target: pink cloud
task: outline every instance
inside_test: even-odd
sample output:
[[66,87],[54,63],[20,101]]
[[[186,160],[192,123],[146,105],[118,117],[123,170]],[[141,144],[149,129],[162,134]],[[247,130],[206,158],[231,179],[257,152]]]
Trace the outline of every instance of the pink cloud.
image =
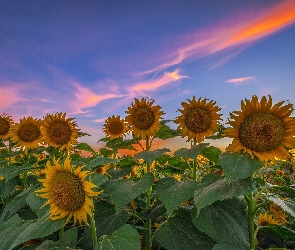
[[27,101],[27,99],[20,96],[23,88],[21,86],[12,84],[10,82],[10,86],[0,87],[0,105],[2,110],[4,110],[12,107],[17,103],[21,101]]
[[[284,1],[271,8],[266,8],[258,13],[247,13],[242,16],[237,16],[219,23],[218,24],[204,30],[201,30],[185,38],[181,38],[184,45],[180,46],[177,50],[169,53],[166,58],[166,62],[148,71],[143,72],[140,74],[148,74],[154,72],[158,72],[165,69],[179,64],[188,59],[196,59],[211,55],[225,50],[234,49],[239,52],[247,47],[251,43],[264,38],[281,30],[294,23],[295,21],[295,0],[290,0],[288,1]],[[222,63],[227,62],[224,59]],[[230,55],[227,60],[231,59]],[[234,57],[237,53],[233,53]]]
[[230,79],[224,82],[229,83],[231,83],[239,85],[239,84],[244,83],[244,82],[255,78],[252,76],[249,77],[235,78]]

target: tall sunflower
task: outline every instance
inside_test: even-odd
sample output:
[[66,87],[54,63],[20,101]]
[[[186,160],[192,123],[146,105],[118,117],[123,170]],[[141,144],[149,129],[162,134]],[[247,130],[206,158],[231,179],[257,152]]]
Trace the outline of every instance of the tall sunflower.
[[273,225],[281,225],[281,223],[275,219],[274,220],[273,216],[267,213],[261,213],[261,215],[260,213],[256,222],[258,226],[267,226],[272,224]]
[[153,106],[154,100],[148,101],[143,97],[140,101],[135,97],[135,102],[130,105],[125,113],[129,114],[125,118],[125,119],[131,127],[132,130],[135,136],[140,137],[144,139],[148,136],[154,136],[159,129],[161,125],[160,121],[161,117],[164,113],[163,111],[160,111],[161,107],[159,105]]
[[253,95],[251,100],[245,99],[245,102],[241,101],[241,111],[235,111],[231,113],[228,123],[232,126],[224,131],[224,135],[234,139],[232,142],[226,149],[230,152],[236,152],[241,151],[249,153],[253,159],[254,155],[262,161],[274,160],[276,157],[280,159],[286,159],[290,157],[288,150],[285,147],[295,148],[295,138],[293,137],[295,134],[295,118],[290,116],[293,111],[293,104],[288,104],[284,105],[284,100],[272,106],[272,99],[270,95],[267,99],[264,95],[259,103],[257,96]]
[[123,137],[124,135],[128,130],[126,125],[124,119],[120,119],[120,116],[115,116],[113,115],[112,117],[108,117],[105,121],[103,130],[106,135],[110,137],[110,139],[118,138],[119,137]]
[[12,125],[8,135],[13,143],[16,143],[16,146],[20,146],[22,148],[30,149],[38,147],[38,143],[41,143],[42,134],[40,128],[42,121],[39,119],[34,119],[30,116],[27,118],[25,117],[20,120],[20,123],[16,123]]
[[218,127],[218,121],[221,120],[221,114],[216,114],[221,109],[215,105],[217,102],[210,100],[212,101],[207,102],[208,99],[204,98],[204,99],[200,98],[196,101],[195,96],[193,96],[192,100],[188,100],[188,102],[182,102],[181,104],[184,110],[177,109],[183,114],[175,118],[174,123],[179,124],[177,129],[181,129],[181,136],[184,137],[188,136],[189,141],[194,139],[198,142],[204,141],[204,138],[213,135],[217,131]]
[[83,220],[88,226],[87,215],[92,216],[92,212],[91,210],[94,206],[92,201],[89,197],[97,196],[100,192],[95,192],[90,189],[97,186],[92,183],[84,180],[87,175],[89,175],[89,171],[82,171],[83,166],[78,167],[75,169],[71,165],[71,161],[69,157],[67,157],[62,167],[59,162],[54,159],[54,165],[52,166],[48,160],[45,170],[45,179],[38,179],[43,184],[43,188],[37,191],[37,195],[48,200],[43,206],[50,205],[50,214],[49,218],[53,220],[61,219],[68,216],[65,225],[74,216],[74,226],[78,220],[81,226]]
[[73,120],[75,118],[66,118],[66,113],[59,112],[54,115],[52,114],[47,114],[43,121],[43,125],[41,126],[41,130],[43,135],[43,139],[45,143],[56,148],[60,148],[62,151],[65,147],[67,150],[71,149],[73,144],[77,144],[78,132],[80,129],[76,128],[77,124]]
[[3,113],[4,114],[0,115],[0,140],[6,140],[9,136],[8,137],[9,131],[14,122],[13,121],[7,114]]

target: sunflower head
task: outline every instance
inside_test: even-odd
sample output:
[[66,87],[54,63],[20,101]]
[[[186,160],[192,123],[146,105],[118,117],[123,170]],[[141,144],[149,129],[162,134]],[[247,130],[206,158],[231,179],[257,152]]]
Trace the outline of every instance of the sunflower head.
[[160,121],[161,117],[164,113],[159,105],[153,106],[154,100],[147,101],[145,97],[140,100],[136,99],[126,111],[127,115],[125,119],[132,130],[135,136],[140,137],[144,139],[148,136],[154,136],[159,129],[161,125]]
[[92,183],[84,180],[89,173],[89,171],[82,171],[83,166],[75,168],[72,165],[69,157],[64,162],[63,167],[59,162],[54,159],[54,165],[51,165],[50,161],[47,162],[45,170],[45,179],[38,179],[43,184],[43,188],[37,191],[38,195],[43,198],[48,199],[44,205],[50,205],[50,219],[54,220],[61,219],[68,216],[65,225],[73,216],[75,225],[79,220],[80,226],[83,221],[88,225],[87,219],[87,215],[92,216],[92,210],[94,206],[92,201],[89,197],[97,196],[100,192],[94,192],[91,188],[97,187]]
[[295,148],[295,138],[293,137],[295,134],[295,118],[290,116],[293,111],[293,105],[289,104],[283,105],[284,101],[278,103],[272,106],[272,100],[271,96],[267,99],[264,95],[259,103],[257,96],[253,96],[251,100],[246,100],[241,102],[241,111],[235,111],[230,114],[230,118],[228,123],[232,128],[228,128],[224,131],[224,135],[233,138],[232,144],[225,149],[231,152],[236,152],[240,151],[249,153],[253,159],[254,155],[262,161],[275,160],[275,157],[279,159],[286,159],[290,157],[290,154],[285,147]]
[[38,147],[38,143],[41,143],[42,134],[40,128],[42,121],[39,119],[34,119],[30,116],[27,118],[23,117],[20,121],[20,123],[16,123],[12,125],[11,129],[8,134],[8,137],[10,137],[12,142],[17,144],[16,145],[16,146],[20,146],[22,148],[30,149]]
[[217,131],[218,127],[218,121],[221,120],[221,114],[216,114],[221,109],[215,105],[217,103],[213,101],[206,102],[209,100],[205,98],[204,99],[200,98],[196,101],[195,96],[194,95],[191,101],[188,98],[188,102],[182,102],[181,104],[184,110],[178,109],[182,114],[173,121],[178,125],[177,129],[181,129],[181,136],[184,137],[188,136],[188,140],[195,140],[198,142],[204,141],[204,138],[213,135]]
[[5,114],[0,115],[0,140],[4,140],[8,138],[9,132],[14,122],[13,121],[8,115],[4,113]]
[[119,137],[123,137],[124,135],[128,130],[124,120],[119,118],[121,117],[119,116],[115,116],[113,115],[112,117],[108,117],[105,121],[103,130],[104,132],[111,140]]
[[58,148],[61,150],[65,149],[69,150],[72,148],[73,144],[77,144],[78,132],[81,129],[76,129],[77,125],[74,121],[73,122],[74,118],[66,118],[66,113],[59,112],[54,115],[50,114],[46,115],[43,121],[43,125],[41,127],[44,142],[53,147]]
[[280,222],[275,219],[271,214],[265,213],[260,213],[258,217],[257,222],[256,222],[258,226],[267,226],[272,224],[273,225],[280,225]]

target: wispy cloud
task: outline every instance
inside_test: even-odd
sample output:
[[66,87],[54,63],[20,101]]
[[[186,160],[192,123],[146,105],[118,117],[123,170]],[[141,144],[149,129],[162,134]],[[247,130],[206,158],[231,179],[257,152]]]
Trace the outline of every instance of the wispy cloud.
[[241,85],[250,80],[254,79],[256,77],[250,76],[249,77],[233,78],[225,81],[226,83],[230,83],[236,85]]
[[[250,13],[244,17],[234,18],[230,20],[225,20],[207,29],[198,31],[190,36],[190,43],[186,42],[186,44],[178,48],[177,51],[170,51],[167,56],[166,62],[148,71],[142,72],[142,74],[149,74],[154,72],[158,72],[179,64],[189,59],[196,59],[211,55],[225,50],[234,49],[239,52],[247,47],[251,43],[273,34],[295,22],[295,0],[290,0],[288,1],[284,1],[271,8],[266,9],[256,14],[257,18],[249,18]],[[188,41],[187,36],[184,40]],[[227,61],[224,59],[223,63]]]
[[131,94],[131,96],[134,96],[136,94],[144,94],[146,90],[147,91],[154,91],[161,87],[165,86],[173,82],[175,82],[183,78],[187,78],[187,76],[181,75],[179,71],[179,69],[176,70],[172,72],[165,72],[164,75],[156,79],[150,79],[152,80],[137,83],[132,86],[127,88],[127,89]]
[[71,102],[71,107],[74,108],[74,112],[71,113],[74,114],[79,114],[87,112],[87,113],[90,111],[83,111],[83,109],[88,108],[94,107],[100,103],[101,102],[108,99],[122,97],[127,95],[117,94],[97,94],[88,88],[82,86],[77,83],[75,83],[76,90],[74,93],[75,98],[76,96],[76,100]]

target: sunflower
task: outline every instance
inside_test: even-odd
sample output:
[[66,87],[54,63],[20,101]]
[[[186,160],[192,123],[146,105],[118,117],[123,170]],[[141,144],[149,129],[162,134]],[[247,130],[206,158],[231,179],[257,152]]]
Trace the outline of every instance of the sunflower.
[[95,192],[90,189],[97,186],[92,183],[84,180],[89,173],[89,171],[82,171],[83,165],[75,169],[71,166],[71,162],[69,157],[67,157],[62,167],[59,162],[54,159],[54,166],[52,166],[48,160],[45,170],[45,179],[38,179],[45,187],[35,192],[42,193],[37,195],[48,200],[43,206],[50,205],[50,219],[55,220],[61,219],[68,216],[65,225],[74,216],[74,226],[78,220],[81,226],[83,220],[88,226],[87,215],[92,216],[92,210],[94,206],[92,201],[89,197],[97,196],[100,192]]
[[200,98],[196,101],[195,97],[194,95],[192,100],[188,100],[188,102],[183,102],[181,103],[183,110],[177,109],[183,114],[175,118],[174,122],[180,125],[176,128],[181,130],[181,136],[184,137],[188,136],[188,141],[193,140],[200,142],[204,141],[204,138],[213,135],[217,131],[218,127],[218,120],[221,120],[221,114],[216,114],[221,109],[215,105],[217,102],[210,100],[212,101],[207,102],[208,99],[204,98],[204,99]]
[[143,97],[140,101],[135,97],[135,102],[131,104],[131,105],[125,113],[128,114],[125,119],[131,127],[135,136],[140,137],[144,139],[148,136],[154,136],[161,126],[160,119],[164,112],[159,110],[162,108],[159,105],[153,106],[154,100],[148,101]]
[[264,95],[259,103],[257,96],[253,95],[252,100],[245,99],[245,102],[241,101],[241,111],[235,111],[231,113],[228,123],[232,126],[224,131],[224,135],[233,138],[232,144],[231,144],[225,149],[231,152],[236,152],[241,151],[249,153],[253,159],[254,155],[262,161],[275,160],[275,157],[281,159],[286,159],[290,157],[290,154],[285,147],[289,147],[291,148],[295,147],[295,138],[293,137],[295,134],[295,117],[289,117],[293,111],[293,104],[287,104],[283,106],[284,101],[278,103],[272,106],[272,100],[271,96],[267,99]]
[[0,114],[0,140],[4,140],[8,138],[10,136],[8,136],[10,129],[13,124],[13,120],[6,114],[4,112],[1,116]]
[[271,213],[272,213],[274,218],[280,223],[280,225],[286,224],[287,222],[286,215],[283,209],[280,208],[280,207],[273,203],[272,202],[269,206],[269,209]]
[[30,116],[27,118],[23,117],[20,121],[20,123],[16,123],[12,125],[8,135],[13,143],[16,143],[16,146],[20,146],[22,148],[30,149],[38,147],[38,143],[42,142],[41,141],[42,135],[40,128],[42,121],[39,119],[34,119]]
[[271,214],[265,213],[261,213],[261,215],[260,213],[256,222],[258,226],[262,226],[263,228],[263,226],[274,225],[282,225],[279,221],[274,218]]
[[43,139],[45,143],[56,148],[60,148],[62,151],[65,147],[67,150],[71,149],[73,144],[77,144],[78,131],[81,130],[76,128],[77,124],[73,122],[74,118],[67,118],[66,120],[66,113],[63,113],[59,112],[54,115],[50,114],[46,115],[43,121],[43,126],[42,124],[41,129],[43,136],[42,140]]
[[120,119],[120,116],[115,116],[113,115],[112,117],[108,117],[105,121],[104,127],[103,130],[106,135],[110,137],[111,140],[119,137],[123,137],[124,135],[128,130],[126,125],[123,119]]

